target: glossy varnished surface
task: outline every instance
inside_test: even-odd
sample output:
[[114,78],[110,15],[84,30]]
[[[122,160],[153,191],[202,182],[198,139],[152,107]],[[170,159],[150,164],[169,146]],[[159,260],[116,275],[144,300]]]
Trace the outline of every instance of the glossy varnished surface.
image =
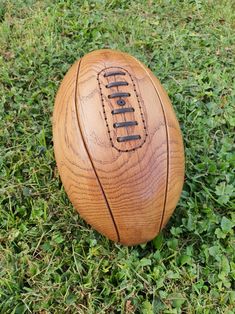
[[[113,240],[130,245],[145,242],[153,238],[167,222],[173,211],[179,198],[182,188],[184,172],[184,157],[182,140],[178,123],[168,97],[159,82],[150,71],[138,61],[127,54],[109,50],[99,50],[86,55],[79,61],[75,63],[63,80],[57,95],[55,104],[53,132],[56,159],[62,181],[70,199],[83,218],[96,229]],[[112,114],[121,108],[133,108],[122,113]],[[116,97],[116,93],[123,93],[124,97]],[[126,103],[121,105],[116,102],[121,99]],[[129,84],[121,83],[117,87],[114,82],[125,82]],[[115,76],[109,73],[116,72]]]

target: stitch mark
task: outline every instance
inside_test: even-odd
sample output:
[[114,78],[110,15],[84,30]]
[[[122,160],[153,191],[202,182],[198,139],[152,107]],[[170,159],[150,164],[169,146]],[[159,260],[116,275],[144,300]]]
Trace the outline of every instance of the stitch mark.
[[124,81],[115,81],[113,82],[112,82],[106,85],[106,88],[116,87],[121,86],[128,86],[128,83]]
[[113,125],[114,128],[125,127],[131,126],[138,125],[137,121],[126,121],[122,122],[115,122]]
[[139,135],[131,135],[127,136],[117,137],[117,141],[120,142],[124,142],[135,139],[139,139],[142,137]]
[[[138,96],[136,85],[132,76],[127,70],[121,67],[109,67],[100,71],[97,75],[97,80],[100,92],[102,107],[103,114],[108,133],[111,146],[120,152],[127,152],[134,151],[143,146],[146,141],[147,135],[148,137],[146,123],[143,112],[142,107],[143,100]],[[142,129],[143,130],[139,129],[142,134],[142,136],[139,134],[129,134],[130,132],[134,132],[137,121],[125,121],[127,120],[121,122],[113,120],[110,121],[110,112],[112,116],[123,114],[122,117],[125,117],[125,113],[131,112],[134,113],[136,108],[134,108],[131,106],[126,107],[126,101],[120,97],[126,98],[132,96],[131,98],[128,98],[128,104],[134,100],[138,104],[139,114],[137,110],[135,114],[139,115],[139,121],[142,121]],[[128,92],[119,92],[117,89],[117,92],[107,95],[105,89],[103,92],[102,88],[110,89],[115,87],[117,88],[120,86],[129,86]],[[126,75],[130,78],[126,80],[130,82],[116,80],[118,81],[104,83],[104,78],[108,79],[111,75],[115,77],[119,75]],[[116,146],[112,137],[111,126],[116,130],[120,128],[125,130],[129,129],[129,127],[134,128],[129,131],[125,134],[119,132],[120,137],[115,130],[116,139],[116,143],[120,144]],[[115,100],[116,98],[120,98],[115,102],[120,107],[116,109],[113,102],[108,105],[110,108],[110,104],[115,107],[108,112],[106,102],[107,104],[108,99]],[[126,142],[130,143],[131,147],[128,149]],[[138,126],[141,127],[141,124]]]
[[118,75],[126,75],[126,73],[121,71],[112,71],[110,72],[106,72],[104,75],[104,77],[106,77]]
[[131,96],[130,93],[118,92],[116,93],[115,93],[108,95],[109,100],[110,99],[120,97],[130,97]]
[[113,114],[117,114],[129,112],[134,112],[135,111],[134,108],[130,107],[125,108],[115,109],[114,109],[110,112]]

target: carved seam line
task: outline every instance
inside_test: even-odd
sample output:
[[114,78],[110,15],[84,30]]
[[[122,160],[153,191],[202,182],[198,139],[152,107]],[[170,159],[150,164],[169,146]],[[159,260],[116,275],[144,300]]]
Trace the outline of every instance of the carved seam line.
[[168,126],[166,117],[166,113],[163,104],[160,94],[155,85],[155,84],[149,74],[147,73],[154,88],[160,102],[161,107],[163,115],[165,127],[166,136],[167,154],[167,165],[166,182],[164,198],[163,210],[160,224],[159,231],[160,232],[162,228],[163,222],[165,215],[167,200],[168,194],[169,176],[169,171],[170,163],[169,158],[170,150]]
[[106,195],[95,167],[88,148],[82,132],[81,126],[79,120],[78,108],[77,97],[77,90],[79,73],[81,65],[82,58],[81,58],[79,63],[76,75],[75,92],[75,108],[78,125],[79,130],[82,138],[83,143],[92,167],[99,186],[101,190],[103,197],[109,213],[115,229],[117,238],[117,242],[120,242],[120,236],[119,232],[112,210],[110,206]]

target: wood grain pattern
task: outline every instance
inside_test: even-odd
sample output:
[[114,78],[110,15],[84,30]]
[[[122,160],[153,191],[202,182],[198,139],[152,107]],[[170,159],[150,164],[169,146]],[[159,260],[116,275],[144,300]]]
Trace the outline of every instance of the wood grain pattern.
[[[113,240],[128,245],[132,245],[148,241],[155,237],[170,217],[178,201],[182,189],[184,174],[184,156],[182,138],[178,123],[169,99],[163,88],[151,71],[130,55],[116,51],[108,50],[98,50],[85,55],[81,60],[75,63],[63,80],[56,98],[53,119],[53,134],[55,150],[55,155],[60,175],[66,191],[74,206],[85,220],[97,230]],[[132,108],[132,111],[115,114],[111,112],[123,108]],[[124,105],[118,104],[118,100],[124,100]],[[123,93],[124,96],[116,97],[116,93]],[[128,126],[123,126],[123,122],[128,122]],[[125,141],[118,142],[118,139],[125,139]]]
[[[118,241],[118,235],[101,188],[86,150],[80,131],[77,119],[75,96],[76,89],[76,78],[80,60],[72,66],[72,67],[66,75],[61,85],[56,97],[53,120],[53,136],[55,156],[59,172],[64,186],[69,198],[82,217],[97,230],[101,232],[114,241]],[[104,225],[106,226],[104,230]]]

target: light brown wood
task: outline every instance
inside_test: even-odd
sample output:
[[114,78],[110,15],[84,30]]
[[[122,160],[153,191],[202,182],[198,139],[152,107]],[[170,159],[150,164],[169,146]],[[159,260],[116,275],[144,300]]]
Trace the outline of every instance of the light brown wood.
[[[182,189],[184,174],[184,155],[182,139],[179,125],[169,99],[160,83],[150,70],[134,58],[127,54],[111,50],[98,50],[85,55],[82,59],[75,63],[66,75],[60,87],[56,98],[53,119],[53,134],[55,155],[60,175],[66,191],[74,206],[83,218],[97,230],[111,239],[126,245],[133,245],[148,241],[155,237],[167,222],[171,215],[178,201]],[[112,111],[127,107],[128,112],[112,114]],[[115,93],[127,93],[120,97],[115,97]],[[125,104],[119,105],[116,100],[124,100]],[[127,122],[132,125],[122,126],[122,122]]]

